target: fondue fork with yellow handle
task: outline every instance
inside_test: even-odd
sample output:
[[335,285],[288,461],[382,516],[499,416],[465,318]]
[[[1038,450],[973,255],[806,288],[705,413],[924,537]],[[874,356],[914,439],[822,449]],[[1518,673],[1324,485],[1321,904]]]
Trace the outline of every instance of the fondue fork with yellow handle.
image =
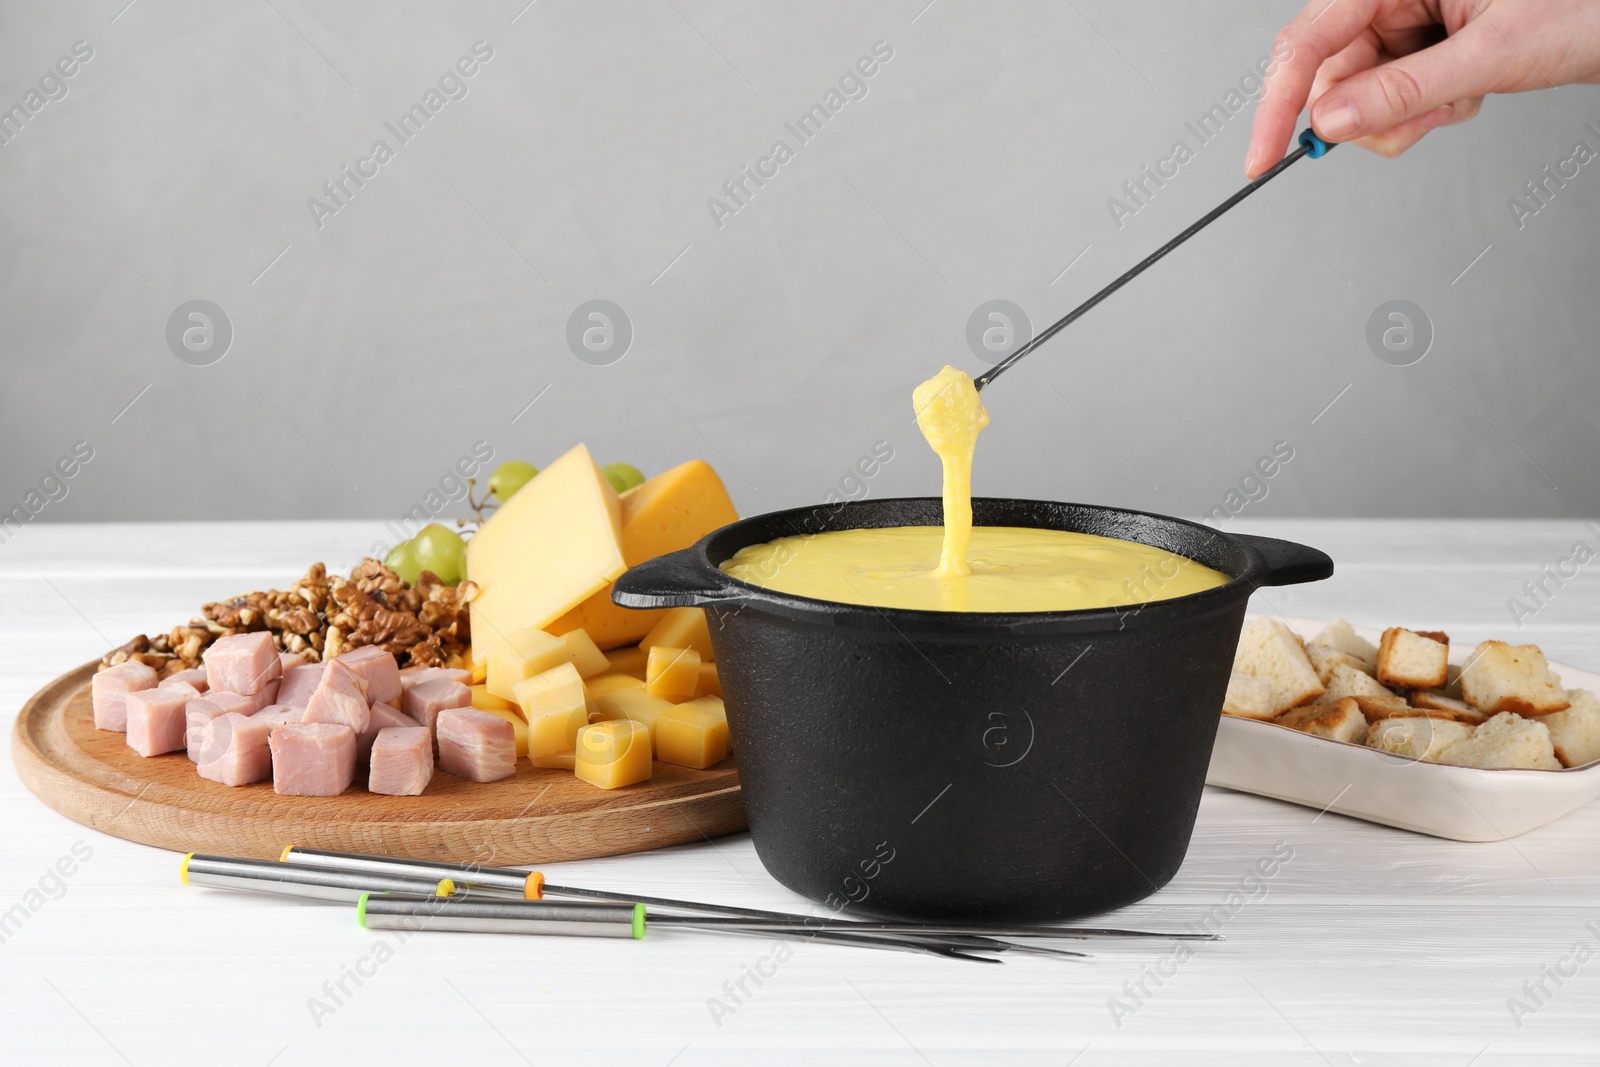
[[418,878],[448,878],[468,891],[537,901],[549,896],[643,905],[704,913],[800,930],[813,929],[851,934],[896,933],[925,937],[990,938],[997,936],[1084,940],[1100,938],[1182,940],[1217,940],[1216,935],[1048,925],[1014,925],[992,928],[979,925],[870,922],[746,908],[629,893],[557,885],[546,882],[541,872],[308,849],[290,845],[282,851],[282,860],[352,872],[358,871]]

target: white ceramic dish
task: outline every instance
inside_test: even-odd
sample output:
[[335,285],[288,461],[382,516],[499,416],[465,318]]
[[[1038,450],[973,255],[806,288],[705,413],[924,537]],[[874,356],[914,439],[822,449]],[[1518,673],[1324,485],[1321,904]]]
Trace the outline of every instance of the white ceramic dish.
[[[1358,745],[1328,740],[1265,721],[1222,716],[1206,783],[1253,793],[1394,827],[1459,841],[1494,841],[1514,837],[1566,815],[1600,796],[1600,762],[1568,770],[1487,770],[1408,760]],[[1600,691],[1600,676],[1557,663],[1550,663],[1566,687]],[[1308,640],[1322,628],[1323,622],[1291,618],[1282,620]],[[1452,647],[1451,662],[1462,662],[1472,648]],[[1381,632],[1357,626],[1361,635],[1376,643]]]

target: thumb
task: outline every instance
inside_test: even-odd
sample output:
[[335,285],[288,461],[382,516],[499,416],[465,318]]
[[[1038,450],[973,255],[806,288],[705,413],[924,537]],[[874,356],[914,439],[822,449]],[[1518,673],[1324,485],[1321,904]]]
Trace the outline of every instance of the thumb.
[[1328,140],[1342,142],[1379,134],[1445,104],[1494,91],[1503,80],[1508,64],[1501,40],[1486,38],[1482,20],[1476,20],[1445,41],[1351,76],[1328,89],[1312,106],[1311,119],[1316,133]]

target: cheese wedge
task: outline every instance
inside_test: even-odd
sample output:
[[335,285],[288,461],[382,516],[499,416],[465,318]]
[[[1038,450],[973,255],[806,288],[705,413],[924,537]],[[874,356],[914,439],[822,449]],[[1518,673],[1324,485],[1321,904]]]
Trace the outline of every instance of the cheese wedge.
[[[622,548],[627,567],[635,566],[658,556],[688,547],[707,534],[739,518],[720,478],[708,463],[696,459],[665,472],[624,493],[621,498]],[[609,584],[544,628],[557,635],[582,627],[603,651],[637,642],[665,615],[668,609],[636,610],[621,608],[611,602]],[[548,470],[529,483],[530,487],[548,474]]]
[[467,577],[480,588],[470,607],[474,664],[487,662],[491,652],[520,630],[548,627],[596,593],[606,589],[628,566],[623,552],[621,506],[617,495],[581,443],[556,460],[496,511],[467,543]]

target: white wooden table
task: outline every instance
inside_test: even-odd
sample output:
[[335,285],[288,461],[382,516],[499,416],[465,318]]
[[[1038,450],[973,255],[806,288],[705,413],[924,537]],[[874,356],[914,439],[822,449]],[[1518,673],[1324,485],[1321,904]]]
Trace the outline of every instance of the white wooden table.
[[[1186,864],[1168,889],[1114,917],[1124,924],[1177,927],[1221,905],[1236,907],[1221,943],[1203,944],[1175,968],[1169,943],[1099,944],[1088,962],[1017,958],[1001,967],[802,943],[748,996],[727,992],[748,968],[774,969],[768,941],[660,931],[641,943],[428,934],[404,942],[358,928],[349,910],[182,888],[175,855],[105,836],[56,815],[25,793],[6,759],[0,777],[6,822],[0,841],[0,909],[15,916],[0,948],[0,1056],[7,1063],[245,1064],[479,1063],[483,1064],[956,1063],[1293,1065],[1418,1063],[1457,1066],[1600,1063],[1600,804],[1511,842],[1461,845],[1208,788]],[[41,683],[135,634],[187,619],[203,600],[292,580],[315,558],[344,567],[383,533],[378,523],[33,526],[0,549],[0,705],[15,710]],[[1259,594],[1253,610],[1448,629],[1455,641],[1516,636],[1575,666],[1600,671],[1600,562],[1592,563],[1517,632],[1505,602],[1591,531],[1578,522],[1240,521],[1239,530],[1295,538],[1329,551],[1339,568],[1332,581]],[[791,910],[807,906],[767,877],[745,835],[656,853],[560,865],[551,880]],[[1231,898],[1250,868],[1283,842],[1294,854],[1263,890]],[[1542,979],[1549,994],[1533,1014],[1514,1020],[1507,1001]],[[91,854],[58,883],[48,873],[75,849]],[[1570,959],[1580,941],[1598,958]],[[1561,965],[1559,987],[1544,969]]]

